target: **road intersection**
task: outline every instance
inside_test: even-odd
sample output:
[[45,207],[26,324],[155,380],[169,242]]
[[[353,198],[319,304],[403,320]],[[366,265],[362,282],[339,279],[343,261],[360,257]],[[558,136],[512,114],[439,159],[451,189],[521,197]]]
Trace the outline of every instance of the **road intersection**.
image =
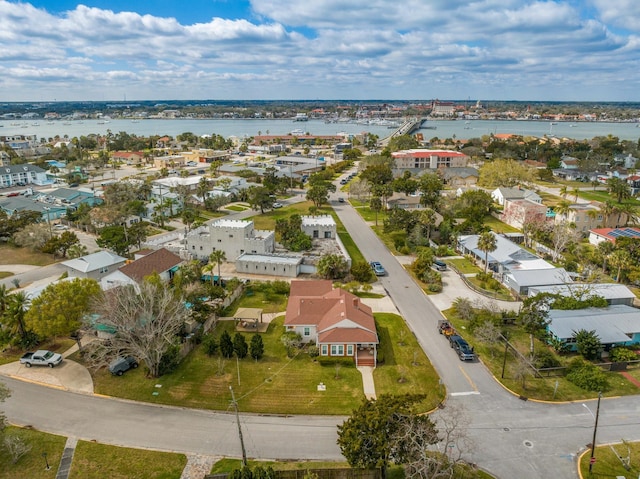
[[[338,195],[332,195],[331,201],[340,219],[368,261],[379,260],[388,271],[388,276],[380,278],[381,283],[412,330],[439,374],[447,393],[446,408],[452,405],[460,406],[469,420],[468,434],[476,445],[464,454],[465,458],[501,478],[576,478],[576,457],[591,440],[593,416],[581,403],[549,404],[524,400],[504,389],[480,362],[460,363],[437,331],[436,324],[441,314],[430,298],[426,296],[401,265],[349,204],[338,202]],[[240,448],[234,416],[228,412],[215,412],[153,405],[96,396],[71,393],[7,378],[3,379],[13,392],[3,407],[11,422],[59,434],[116,445],[191,453],[238,457]],[[344,421],[344,417],[304,416],[241,415],[247,456],[264,459],[297,459],[340,460],[336,426]],[[636,396],[602,400],[597,443],[617,442],[621,439],[640,440],[640,402]]]

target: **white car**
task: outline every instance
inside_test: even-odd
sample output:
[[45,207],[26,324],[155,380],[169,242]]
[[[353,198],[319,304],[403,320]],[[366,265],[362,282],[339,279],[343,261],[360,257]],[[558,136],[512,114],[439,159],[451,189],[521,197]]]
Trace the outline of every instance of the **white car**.
[[275,209],[284,207],[283,206],[283,204],[279,202],[274,202],[272,206]]
[[66,225],[62,224],[55,224],[52,229],[55,230],[60,231],[64,230],[68,230],[70,228]]
[[186,166],[193,167],[198,165],[198,163],[194,161],[188,161],[186,164]]

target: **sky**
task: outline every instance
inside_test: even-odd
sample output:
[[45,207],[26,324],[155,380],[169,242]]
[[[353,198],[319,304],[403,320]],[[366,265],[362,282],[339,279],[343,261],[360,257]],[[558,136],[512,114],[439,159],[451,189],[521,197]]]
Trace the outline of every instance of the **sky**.
[[69,0],[0,1],[0,101],[237,100],[411,100],[640,101],[640,0],[403,0],[87,0],[81,3]]

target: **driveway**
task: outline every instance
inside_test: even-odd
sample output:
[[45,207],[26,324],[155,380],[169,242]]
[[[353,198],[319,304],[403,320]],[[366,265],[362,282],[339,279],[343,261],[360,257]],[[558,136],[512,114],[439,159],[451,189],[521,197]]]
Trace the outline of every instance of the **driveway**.
[[[44,385],[72,392],[86,394],[94,394],[93,383],[90,373],[85,367],[69,359],[65,359],[61,364],[53,368],[37,366],[29,368],[23,365],[18,361],[6,364],[0,366],[0,375],[11,377],[25,381]],[[62,355],[65,357],[77,350],[77,346],[75,346]]]

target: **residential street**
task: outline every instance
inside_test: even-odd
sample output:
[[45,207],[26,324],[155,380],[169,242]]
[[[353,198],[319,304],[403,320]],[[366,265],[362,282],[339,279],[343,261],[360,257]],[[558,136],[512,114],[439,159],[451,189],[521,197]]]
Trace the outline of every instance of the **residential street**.
[[[576,456],[592,440],[594,417],[582,403],[546,404],[523,400],[505,390],[480,362],[461,363],[436,328],[441,311],[455,297],[470,294],[451,272],[446,273],[447,291],[431,299],[422,292],[401,265],[348,203],[338,203],[336,193],[331,201],[341,220],[367,259],[380,261],[389,274],[379,280],[411,328],[440,375],[448,394],[443,413],[452,405],[460,405],[470,420],[468,434],[475,444],[464,456],[499,478],[576,478]],[[154,405],[68,392],[3,377],[13,394],[3,406],[10,421],[54,433],[118,445],[212,455],[240,457],[240,447],[234,415],[228,411],[222,413]],[[322,416],[318,417],[242,415],[241,421],[248,457],[265,459],[341,459],[336,441],[336,426],[345,418]],[[621,438],[640,441],[640,403],[637,396],[602,400],[597,443],[618,442]],[[586,405],[595,412],[595,400]]]

